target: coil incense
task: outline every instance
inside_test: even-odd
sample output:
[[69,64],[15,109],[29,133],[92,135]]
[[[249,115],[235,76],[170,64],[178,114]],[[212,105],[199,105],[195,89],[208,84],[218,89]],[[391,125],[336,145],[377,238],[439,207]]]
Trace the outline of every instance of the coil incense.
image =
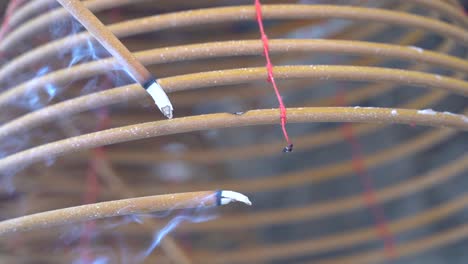
[[118,39],[101,21],[78,0],[57,0],[61,5],[76,19],[100,42],[111,55],[115,57],[120,64],[122,64],[129,73],[151,96],[162,113],[169,119],[173,117],[173,107],[167,95],[152,75]]
[[232,202],[241,202],[248,205],[252,205],[250,201],[245,195],[237,192],[224,190],[208,191],[181,193],[151,196],[142,197],[90,204],[44,212],[12,219],[0,222],[0,235],[3,235],[14,232],[32,230],[38,228],[44,228],[59,225],[68,224],[117,216],[151,213],[162,211],[194,208],[218,206],[226,205]]

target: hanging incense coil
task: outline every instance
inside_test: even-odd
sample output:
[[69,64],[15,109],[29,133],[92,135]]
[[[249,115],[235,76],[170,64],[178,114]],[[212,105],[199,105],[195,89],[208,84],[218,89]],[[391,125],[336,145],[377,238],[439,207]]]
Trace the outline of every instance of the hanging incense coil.
[[[54,1],[32,0],[19,2],[8,17],[7,29],[0,42],[0,121],[1,216],[3,220],[86,204],[143,196],[207,190],[230,189],[246,193],[254,203],[251,208],[236,206],[208,212],[192,211],[140,216],[143,224],[136,224],[133,218],[109,218],[81,224],[57,226],[23,232],[13,232],[3,239],[0,258],[8,263],[92,261],[104,257],[113,263],[136,262],[136,256],[149,249],[157,233],[178,215],[186,219],[145,256],[143,261],[163,263],[244,263],[270,262],[303,263],[379,263],[387,260],[440,258],[444,262],[457,263],[443,256],[463,253],[468,230],[463,217],[468,200],[465,195],[468,160],[466,153],[468,123],[466,98],[468,91],[467,72],[468,19],[458,1],[413,0],[409,1],[300,1],[294,2],[262,1],[263,18],[276,78],[286,107],[289,133],[294,145],[293,153],[284,153],[276,99],[267,79],[262,43],[256,22],[254,1],[84,1],[86,5],[158,79],[161,85],[170,96],[175,109],[173,120],[163,120],[151,99],[112,57]],[[53,256],[44,256],[44,250],[59,252]],[[384,215],[380,221],[375,209]]]

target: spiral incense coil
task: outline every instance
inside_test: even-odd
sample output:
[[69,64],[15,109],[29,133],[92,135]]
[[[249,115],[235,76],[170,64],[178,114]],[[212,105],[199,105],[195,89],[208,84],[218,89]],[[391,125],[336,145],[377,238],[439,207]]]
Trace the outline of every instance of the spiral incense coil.
[[[11,263],[271,263],[383,263],[416,262],[465,263],[463,257],[468,235],[466,219],[468,156],[466,152],[468,123],[468,18],[460,2],[453,0],[372,1],[253,1],[228,0],[222,1],[85,0],[81,2],[65,0],[12,0],[6,8],[0,35],[0,212],[0,262]],[[154,106],[154,101],[141,85],[151,76],[171,99],[175,118],[165,120]],[[294,145],[291,153],[283,153],[282,121]],[[69,9],[76,5],[91,12],[83,17]],[[252,206],[221,206],[231,201],[251,202]],[[101,41],[100,33],[112,38],[112,42]],[[276,80],[279,96],[275,95],[271,82]],[[278,108],[278,101],[284,102],[286,109]],[[145,78],[131,78],[142,72]]]

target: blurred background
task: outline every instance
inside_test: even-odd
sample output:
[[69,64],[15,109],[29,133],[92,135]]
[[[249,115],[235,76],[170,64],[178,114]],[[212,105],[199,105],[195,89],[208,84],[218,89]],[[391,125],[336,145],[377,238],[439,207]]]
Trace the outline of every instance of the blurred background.
[[[43,161],[1,172],[0,193],[0,216],[3,220],[39,212],[95,202],[166,193],[216,189],[232,189],[247,194],[254,204],[251,208],[239,205],[207,210],[186,210],[150,215],[115,218],[13,234],[0,239],[0,263],[467,263],[468,229],[468,136],[464,131],[409,125],[375,124],[302,123],[286,125],[295,146],[293,153],[282,153],[284,142],[279,124],[207,130],[136,140],[90,149],[78,146],[75,153],[43,157]],[[132,80],[125,71],[114,65],[93,63],[110,55],[94,40],[75,41],[73,37],[85,30],[53,1],[47,0],[0,1],[4,15],[0,45],[0,93],[21,88],[12,101],[0,107],[0,159],[43,144],[98,131],[163,119],[151,99],[119,98],[104,107],[86,106],[81,111],[56,113],[52,120],[30,116],[35,112],[80,97],[103,98],[102,91],[131,84]],[[131,51],[148,57],[148,67],[159,79],[192,73],[265,66],[265,57],[259,54],[172,57],[166,48],[192,50],[188,45],[237,40],[261,40],[255,17],[243,18],[241,8],[229,19],[217,18],[217,11],[194,17],[194,23],[180,23],[180,11],[242,6],[253,9],[253,1],[234,0],[166,1],[109,1],[89,0],[89,8],[107,25],[113,24],[118,36]],[[286,107],[345,106],[427,109],[465,114],[468,102],[463,96],[439,90],[397,83],[286,78],[277,80]],[[344,19],[335,17],[305,18],[301,16],[270,19],[266,13],[265,29],[270,39],[309,39],[354,40],[405,46],[438,52],[462,59],[467,57],[467,44],[429,30],[379,21],[378,14],[374,20]],[[233,84],[221,82],[202,89],[188,89],[170,94],[178,117],[224,112],[232,113],[275,108],[278,104],[272,86],[265,80]],[[293,50],[286,52],[272,52],[274,65],[345,65],[370,66],[417,71],[467,80],[463,71],[410,59],[373,53],[315,52]],[[344,9],[352,6],[378,10],[383,9],[413,14],[450,24],[466,31],[468,24],[462,5],[468,1],[395,1],[306,1],[263,0],[262,4],[335,5]],[[27,126],[4,132],[9,123],[28,115]],[[146,17],[163,17],[149,22],[135,22]],[[168,231],[160,243],[156,240]]]

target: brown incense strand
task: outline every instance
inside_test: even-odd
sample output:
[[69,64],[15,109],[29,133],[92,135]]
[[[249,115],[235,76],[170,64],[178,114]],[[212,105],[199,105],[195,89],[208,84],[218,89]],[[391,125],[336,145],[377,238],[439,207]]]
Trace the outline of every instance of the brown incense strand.
[[0,235],[3,235],[14,232],[31,230],[38,228],[44,228],[58,225],[62,225],[116,216],[121,216],[135,214],[146,214],[161,211],[216,206],[218,201],[217,195],[217,191],[204,191],[198,192],[181,193],[151,196],[118,200],[84,205],[29,215],[0,222]]
[[95,16],[78,0],[57,0],[60,4],[78,20],[99,42],[108,52],[112,54],[117,60],[130,74],[135,80],[137,82],[143,85],[152,79],[152,75],[133,55],[107,27]]
[[[468,64],[465,60],[435,52],[421,49],[416,47],[412,47],[357,41],[327,40],[297,40],[280,39],[276,40],[270,40],[270,52],[275,53],[316,52],[326,53],[358,55],[369,55],[380,56],[391,59],[396,58],[432,64],[453,69],[459,71],[468,72]],[[186,45],[147,50],[134,53],[135,57],[145,65],[150,65],[175,62],[183,60],[187,61],[196,59],[215,58],[231,56],[254,55],[262,54],[261,44],[257,41],[249,40],[243,40],[241,41],[231,41]],[[106,72],[115,68],[116,60],[111,58],[80,64],[73,67],[52,72],[19,85],[9,90],[21,89],[25,88],[18,88],[26,86],[30,89],[36,89],[44,84],[44,81],[48,82],[59,83],[67,81],[71,78],[77,79],[82,79]]]
[[[263,12],[265,19],[291,19],[338,18],[357,20],[368,20],[425,29],[431,32],[436,32],[443,35],[449,35],[462,43],[467,43],[468,33],[461,28],[429,18],[408,14],[403,12],[391,11],[381,9],[314,5],[310,6],[304,5],[265,5]],[[223,21],[235,21],[254,20],[256,11],[250,6],[238,6],[195,10],[188,12],[178,12],[142,18],[109,25],[107,28],[118,37],[127,37],[132,35],[171,28],[217,23]],[[17,71],[23,67],[52,56],[59,50],[64,51],[83,43],[89,39],[89,34],[82,33],[52,42],[27,52],[0,69],[1,81],[12,72]],[[5,46],[9,37],[15,34],[9,34],[5,40],[0,43],[0,50]]]
[[[468,73],[468,62],[463,59],[433,51],[411,46],[406,46],[359,41],[310,39],[270,39],[269,44],[270,52],[277,54],[308,52],[313,52],[354,55],[381,56],[386,59],[400,59],[432,64],[451,69]],[[237,40],[233,41],[210,42],[201,44],[194,44],[159,48],[136,52],[134,56],[145,65],[151,65],[201,59],[239,56],[250,55],[258,55],[262,53],[262,48],[261,43],[255,40]],[[116,60],[112,58],[107,58],[78,65],[62,70],[49,73],[48,75],[65,71],[76,78],[77,72],[83,72],[83,70],[77,70],[85,67],[91,69],[85,72],[98,74],[108,71],[116,65]],[[85,77],[89,77],[88,73]]]
[[[389,81],[397,83],[448,90],[468,97],[468,82],[448,77],[413,71],[386,68],[332,65],[301,65],[299,66],[277,66],[275,69],[277,79],[311,78],[317,80],[343,80],[366,81]],[[157,80],[164,88],[166,92],[171,92],[223,85],[237,84],[259,80],[261,80],[265,70],[262,66],[257,68],[247,68],[207,72],[181,75]],[[41,87],[36,85],[32,87],[23,85],[0,94],[0,106],[3,107],[7,104],[19,99],[20,95],[25,96],[28,89]],[[138,98],[142,98],[148,94],[143,90],[135,88],[140,86],[134,86],[127,92],[134,93],[139,93]],[[50,78],[40,79],[40,83],[50,83]],[[39,79],[35,81],[39,84]]]
[[[64,19],[68,14],[60,9],[55,9],[29,21],[20,27],[14,32],[13,36],[7,39],[5,44],[0,44],[0,49],[6,49],[12,46],[38,31],[43,30],[51,23]],[[466,16],[459,10],[461,9],[449,6],[451,5],[436,3],[440,1],[424,0],[413,0],[413,2],[421,6],[424,6],[445,15],[452,20],[459,21],[466,24]],[[94,1],[90,0],[83,3],[90,10],[94,12],[110,9],[114,7],[121,7],[142,0],[96,0]],[[16,17],[13,19],[16,24]],[[412,1],[403,1],[407,3]]]
[[[11,171],[41,160],[45,157],[52,157],[80,150],[134,140],[158,136],[217,128],[224,128],[242,126],[272,124],[277,122],[278,109],[269,109],[267,110],[253,110],[240,115],[221,113],[178,118],[173,120],[158,121],[110,129],[53,142],[17,153],[0,160],[0,171],[7,173]],[[442,113],[425,114],[416,110],[402,109],[374,108],[326,107],[317,107],[315,108],[288,108],[291,123],[306,122],[358,122],[381,123],[397,123],[456,128],[462,130],[468,130],[467,116]]]

